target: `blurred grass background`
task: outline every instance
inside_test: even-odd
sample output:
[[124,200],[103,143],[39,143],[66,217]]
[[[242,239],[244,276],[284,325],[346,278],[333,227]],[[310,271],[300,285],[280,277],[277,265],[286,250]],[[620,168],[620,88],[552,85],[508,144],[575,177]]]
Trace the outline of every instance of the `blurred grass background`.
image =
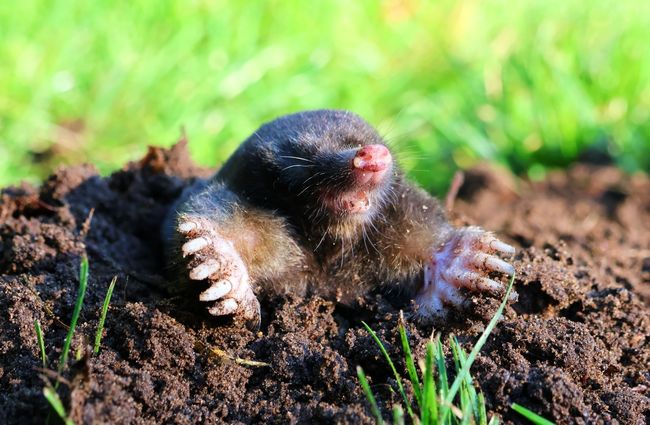
[[264,2],[193,1],[73,1],[26,0],[0,4],[0,185],[40,180],[60,163],[93,162],[105,173],[143,155],[148,144],[171,145],[185,127],[193,156],[201,164],[214,165],[225,159],[260,124],[279,115],[304,109],[341,108],[355,111],[372,123],[402,152],[404,165],[424,186],[443,192],[453,171],[483,159],[504,164],[516,172],[540,179],[548,168],[566,166],[588,148],[610,156],[627,171],[650,170],[650,3],[636,0],[557,1],[553,0],[507,1],[503,0],[270,1]]

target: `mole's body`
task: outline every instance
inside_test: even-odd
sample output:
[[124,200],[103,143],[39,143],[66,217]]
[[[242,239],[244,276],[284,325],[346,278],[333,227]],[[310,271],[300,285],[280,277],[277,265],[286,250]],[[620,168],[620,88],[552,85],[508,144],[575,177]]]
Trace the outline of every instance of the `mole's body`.
[[256,294],[265,291],[304,293],[311,292],[352,304],[357,296],[379,287],[410,296],[416,300],[419,316],[428,317],[441,313],[445,304],[460,305],[465,302],[460,289],[499,291],[502,285],[486,276],[491,271],[514,273],[512,266],[495,256],[496,252],[513,254],[513,248],[476,227],[454,228],[447,221],[438,201],[406,180],[377,132],[359,117],[349,112],[322,110],[284,116],[264,125],[245,141],[210,181],[200,181],[186,191],[169,214],[163,232],[169,261],[183,265],[183,275],[191,280],[208,282],[200,297],[213,315],[237,314],[253,325],[259,321],[259,305]]

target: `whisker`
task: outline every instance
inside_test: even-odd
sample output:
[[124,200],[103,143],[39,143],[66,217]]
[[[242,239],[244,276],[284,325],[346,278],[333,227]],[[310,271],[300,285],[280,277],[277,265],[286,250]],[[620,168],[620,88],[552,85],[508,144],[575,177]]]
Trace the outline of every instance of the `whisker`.
[[281,170],[282,171],[284,171],[291,168],[296,167],[315,167],[315,165],[298,164],[294,164],[286,167]]
[[302,195],[304,193],[309,189],[313,187],[313,185],[309,185],[307,186],[300,192],[295,196],[298,197]]
[[284,158],[300,160],[312,163],[315,163],[315,161],[305,158],[294,156],[281,156],[279,157]]
[[318,172],[316,173],[305,180],[302,184],[306,184],[308,182],[312,179],[316,177],[325,174],[322,172]]
[[367,236],[365,227],[365,223],[366,222],[362,223],[362,240],[364,244],[366,251],[367,254],[369,254],[369,252],[366,240]]
[[372,228],[373,228],[375,232],[379,233],[379,231],[372,220],[368,222]]
[[326,235],[327,235],[327,231],[325,231],[319,242],[313,250],[315,252],[316,252],[325,239]]
[[[371,237],[369,235],[368,237],[368,241],[373,248],[376,252],[378,254],[380,254],[380,252],[373,242]],[[377,230],[372,221],[369,221],[369,222],[373,228],[374,228],[376,232]]]

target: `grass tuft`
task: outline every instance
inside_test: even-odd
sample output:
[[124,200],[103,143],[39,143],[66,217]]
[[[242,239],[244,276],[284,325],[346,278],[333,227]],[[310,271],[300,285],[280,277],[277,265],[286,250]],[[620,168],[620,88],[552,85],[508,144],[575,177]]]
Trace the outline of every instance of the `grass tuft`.
[[[62,373],[67,362],[76,325],[81,311],[88,281],[89,269],[89,265],[87,257],[83,256],[80,264],[79,281],[79,286],[76,300],[70,324],[66,336],[61,354],[57,371],[59,375]],[[48,384],[43,389],[44,396],[50,405],[52,409],[56,412],[66,425],[74,425],[74,422],[68,418],[57,391],[60,382],[58,379],[53,386]],[[47,368],[47,359],[45,355],[45,350],[42,332],[39,321],[35,321],[35,328],[40,348],[44,368]],[[80,359],[81,350],[78,350],[75,358]],[[48,415],[45,424],[49,423],[50,416]]]
[[107,291],[102,307],[97,330],[95,336],[94,346],[93,351],[93,355],[97,355],[99,353],[104,326],[107,313],[110,302],[117,279],[116,275],[112,280]]
[[[472,364],[502,315],[513,287],[515,276],[512,275],[502,302],[468,356],[455,336],[450,336],[449,341],[456,374],[454,381],[449,385],[446,363],[442,344],[439,337],[427,343],[425,358],[418,361],[422,375],[421,380],[418,375],[406,332],[403,315],[400,318],[399,331],[406,369],[418,410],[417,412],[410,411],[411,405],[403,386],[401,378],[383,344],[376,334],[366,323],[362,322],[379,347],[394,375],[401,395],[414,423],[425,425],[454,425],[458,424],[499,425],[499,419],[495,415],[488,420],[485,396],[476,390],[470,372]],[[364,392],[371,406],[371,410],[380,425],[384,423],[376,399],[369,386],[362,368],[358,365],[357,374]],[[552,422],[515,403],[512,408],[537,425],[554,425]],[[394,424],[404,424],[404,414],[401,406],[395,405],[392,411]]]
[[[75,330],[83,304],[88,282],[89,272],[89,265],[88,258],[84,255],[80,263],[79,280],[79,284],[76,301],[70,323],[63,346],[57,370],[60,376],[63,372],[67,363]],[[74,425],[73,421],[67,417],[65,410],[57,391],[60,382],[58,379],[53,386],[48,383],[43,389],[44,396],[52,408],[64,422],[67,425]],[[109,305],[116,282],[117,277],[113,277],[108,289],[103,303],[98,326],[95,337],[95,343],[93,351],[95,355],[99,352],[106,317]],[[44,340],[42,330],[39,321],[35,319],[34,323],[37,339],[40,349],[43,368],[47,368],[48,362],[45,350]],[[83,356],[83,348],[79,347],[75,354],[76,360],[80,360]],[[48,416],[45,424],[49,423],[50,416]]]
[[367,323],[362,321],[363,325],[373,338],[379,347],[382,353],[386,359],[390,367],[397,382],[398,386],[398,390],[401,395],[404,402],[406,406],[407,411],[412,419],[414,416],[412,409],[411,404],[404,390],[401,378],[399,374],[396,369],[394,364],[383,344],[375,332],[371,329]]
[[[469,380],[471,385],[471,379],[469,375],[469,370],[478,353],[485,343],[488,337],[496,325],[501,316],[509,298],[513,285],[515,277],[514,273],[510,280],[504,297],[498,309],[479,339],[472,350],[461,368],[448,393],[445,400],[447,403],[451,403],[460,387],[463,380]],[[462,348],[456,343],[458,348],[462,353]]]
[[[386,360],[394,376],[408,413],[414,422],[425,425],[442,424],[464,424],[475,423],[481,425],[498,425],[498,418],[492,417],[488,423],[484,396],[476,391],[469,371],[473,362],[502,315],[513,286],[515,276],[511,276],[504,298],[492,319],[468,356],[455,337],[450,337],[450,344],[456,372],[456,377],[450,386],[442,343],[439,337],[427,343],[425,359],[419,362],[422,375],[422,384],[418,375],[402,317],[399,326],[400,338],[408,376],[418,408],[417,415],[413,412],[410,401],[405,392],[402,380],[384,346],[374,331],[364,321],[363,324],[377,344]],[[371,409],[377,418],[378,423],[383,423],[376,401],[361,367],[357,367],[360,382],[371,405]],[[403,412],[400,416],[399,410],[393,408],[393,419],[395,423],[403,422]]]

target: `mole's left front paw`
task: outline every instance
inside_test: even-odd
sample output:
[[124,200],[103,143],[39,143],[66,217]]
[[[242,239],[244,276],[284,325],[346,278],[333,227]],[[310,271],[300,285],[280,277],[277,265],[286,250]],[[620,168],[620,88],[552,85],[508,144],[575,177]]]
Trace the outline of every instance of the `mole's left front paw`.
[[[487,291],[493,293],[498,293],[504,291],[504,287],[501,283],[487,277],[490,272],[499,272],[511,275],[515,272],[514,267],[493,254],[498,253],[509,256],[515,254],[515,248],[499,240],[490,233],[486,232],[478,227],[465,227],[454,231],[449,239],[432,254],[431,262],[424,267],[424,280],[423,285],[416,298],[419,308],[418,312],[421,316],[428,317],[445,314],[444,305],[449,304],[461,307],[465,302],[465,298],[459,289],[463,288],[475,292]],[[511,299],[516,299],[517,293],[511,292]]]
[[182,256],[188,259],[188,276],[190,280],[199,281],[205,281],[210,285],[199,296],[200,301],[214,303],[207,309],[209,313],[215,316],[225,316],[234,314],[243,318],[250,329],[259,329],[260,319],[260,305],[253,291],[247,267],[231,241],[220,236],[216,225],[208,219],[200,217],[183,217],[179,219],[177,230],[187,240],[181,247]]

